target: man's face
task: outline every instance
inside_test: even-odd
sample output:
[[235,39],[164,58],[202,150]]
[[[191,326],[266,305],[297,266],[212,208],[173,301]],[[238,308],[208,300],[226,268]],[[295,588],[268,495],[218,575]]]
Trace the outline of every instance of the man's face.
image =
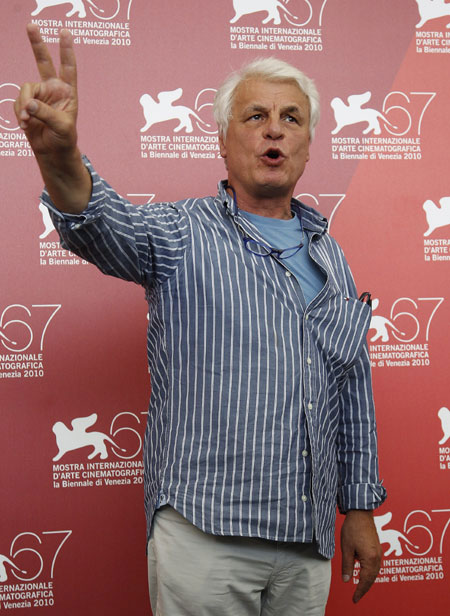
[[232,113],[226,137],[219,137],[221,155],[225,160],[228,172],[228,180],[240,198],[252,199],[290,197],[309,159],[309,103],[307,98],[294,81],[266,81],[255,78],[241,83],[236,90],[232,108]]

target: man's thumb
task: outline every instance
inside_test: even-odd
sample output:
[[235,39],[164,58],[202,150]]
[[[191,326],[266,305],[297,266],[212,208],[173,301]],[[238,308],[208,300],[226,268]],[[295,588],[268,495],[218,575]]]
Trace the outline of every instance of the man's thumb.
[[352,577],[354,564],[353,554],[346,552],[342,552],[342,578],[343,582],[349,582]]

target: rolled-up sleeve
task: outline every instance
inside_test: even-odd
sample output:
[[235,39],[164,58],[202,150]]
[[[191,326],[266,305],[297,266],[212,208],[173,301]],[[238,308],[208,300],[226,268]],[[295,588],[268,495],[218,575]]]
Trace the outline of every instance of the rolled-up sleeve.
[[340,398],[340,421],[338,434],[337,451],[339,484],[338,491],[338,505],[340,512],[344,513],[351,509],[359,509],[370,510],[375,509],[383,503],[386,497],[386,491],[379,478],[378,467],[377,432],[372,390],[370,361],[366,342],[361,354],[356,362],[350,370]]
[[[339,511],[344,513],[352,509],[372,510],[378,507],[385,501],[387,493],[379,477],[378,460],[378,443],[374,401],[373,396],[371,368],[367,341],[363,340],[361,351],[348,371],[346,380],[340,393],[339,406],[340,410],[337,443],[338,481],[338,492],[337,499]],[[351,271],[344,257],[344,278],[347,292],[354,298],[359,297]]]
[[108,183],[98,175],[87,158],[83,157],[92,179],[92,191],[89,203],[84,211],[77,215],[63,213],[55,207],[45,189],[41,197],[42,203],[47,206],[63,247],[94,264],[105,274],[111,275],[149,287],[157,283],[161,283],[171,275],[178,266],[189,245],[190,234],[188,220],[182,208],[170,203],[163,203],[135,206],[115,192]]

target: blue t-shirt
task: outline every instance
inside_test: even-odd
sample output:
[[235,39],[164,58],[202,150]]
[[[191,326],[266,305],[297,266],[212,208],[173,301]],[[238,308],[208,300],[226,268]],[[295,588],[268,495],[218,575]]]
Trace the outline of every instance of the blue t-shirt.
[[300,285],[307,306],[322,288],[326,279],[325,275],[309,255],[309,236],[305,230],[302,238],[301,224],[298,215],[288,220],[261,216],[247,211],[239,210],[240,214],[247,218],[251,223],[255,225],[271,247],[278,249],[290,248],[303,242],[303,247],[292,256],[287,258],[283,259],[284,264],[295,276]]

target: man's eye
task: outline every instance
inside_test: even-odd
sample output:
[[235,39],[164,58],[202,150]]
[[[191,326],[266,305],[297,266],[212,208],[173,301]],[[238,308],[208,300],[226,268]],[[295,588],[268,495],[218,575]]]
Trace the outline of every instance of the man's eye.
[[287,121],[291,123],[297,123],[297,119],[293,116],[291,115],[287,115],[286,118]]
[[261,119],[262,115],[258,113],[256,114],[254,114],[249,118],[253,120],[257,120]]

